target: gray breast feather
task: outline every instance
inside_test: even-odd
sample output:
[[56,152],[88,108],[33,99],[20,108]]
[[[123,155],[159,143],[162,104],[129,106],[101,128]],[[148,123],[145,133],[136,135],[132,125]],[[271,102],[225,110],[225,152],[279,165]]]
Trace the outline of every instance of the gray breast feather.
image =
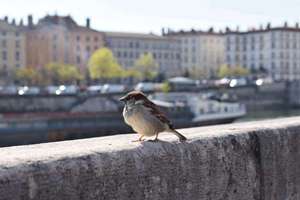
[[146,136],[151,136],[157,134],[155,133],[161,132],[165,130],[166,125],[164,124],[158,119],[150,113],[148,109],[143,106],[135,106],[132,108],[124,108],[123,113],[124,118],[126,123],[132,127],[137,132]]

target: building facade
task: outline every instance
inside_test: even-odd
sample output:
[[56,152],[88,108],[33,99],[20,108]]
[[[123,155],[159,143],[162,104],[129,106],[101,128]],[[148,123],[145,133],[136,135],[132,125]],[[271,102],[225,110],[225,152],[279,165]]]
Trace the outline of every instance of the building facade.
[[258,71],[264,71],[273,78],[279,80],[289,80],[300,79],[300,29],[298,23],[293,27],[288,27],[287,23],[284,26],[271,28],[270,23],[266,28],[254,29],[244,32],[227,30],[225,35],[226,47],[226,63],[230,66],[241,66],[246,68],[253,72]]
[[11,73],[9,72],[18,68],[23,67],[26,65],[25,45],[25,35],[21,27],[16,25],[14,21],[11,23],[8,22],[7,16],[4,20],[0,20],[0,64],[1,78],[3,78]]
[[26,32],[26,39],[27,65],[33,67],[40,68],[50,63],[63,63],[78,66],[83,72],[87,67],[89,58],[94,51],[104,46],[104,34],[90,28],[90,21],[88,18],[85,26],[80,26],[69,16],[62,17],[57,15],[49,16],[49,15],[39,20],[38,25],[33,25],[31,16],[29,16],[28,21],[29,21],[28,28]]
[[177,76],[182,74],[180,51],[179,41],[175,39],[152,34],[129,33],[111,32],[106,32],[105,35],[107,47],[111,49],[114,55],[117,59],[120,65],[127,69],[134,66],[135,61],[143,54],[147,53],[151,53],[155,61],[159,68],[159,72],[167,77]]
[[180,31],[176,32],[168,30],[166,34],[163,30],[163,34],[167,37],[178,39],[180,42],[181,66],[187,71],[193,75],[198,78],[204,77],[207,78],[216,76],[218,68],[225,62],[225,49],[224,34],[214,32],[212,28],[208,31],[197,31],[192,29],[191,31]]

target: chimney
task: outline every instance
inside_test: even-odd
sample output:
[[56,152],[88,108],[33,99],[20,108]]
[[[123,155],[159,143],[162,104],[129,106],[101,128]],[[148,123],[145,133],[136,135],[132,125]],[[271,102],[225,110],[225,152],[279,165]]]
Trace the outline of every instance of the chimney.
[[32,15],[28,15],[28,26],[31,27],[33,26],[33,16]]
[[86,27],[89,28],[90,28],[90,18],[86,18]]
[[288,27],[288,23],[286,21],[284,24],[285,29],[286,28]]
[[266,27],[268,30],[271,29],[271,24],[270,21],[267,25],[267,27]]
[[295,26],[298,30],[299,27],[299,25],[298,21],[295,25]]
[[23,26],[24,25],[23,20],[24,19],[21,19],[19,25],[19,26]]
[[166,35],[165,30],[165,28],[162,28],[161,30],[162,36]]
[[239,32],[239,26],[237,26],[236,31],[237,32]]
[[5,16],[4,19],[5,22],[8,22],[8,16]]
[[226,34],[227,33],[231,31],[229,27],[226,27],[225,30]]
[[15,19],[12,19],[12,23],[10,24],[15,25],[16,25],[16,23]]

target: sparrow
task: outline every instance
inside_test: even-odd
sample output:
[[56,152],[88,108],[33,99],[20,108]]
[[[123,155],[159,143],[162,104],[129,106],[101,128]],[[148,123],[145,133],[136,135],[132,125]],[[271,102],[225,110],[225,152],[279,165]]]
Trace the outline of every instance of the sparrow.
[[136,131],[140,136],[137,141],[144,141],[143,138],[144,137],[156,136],[155,137],[154,141],[158,141],[158,134],[162,132],[169,132],[174,134],[178,137],[180,141],[185,141],[187,138],[174,129],[172,124],[168,118],[160,111],[156,105],[145,96],[146,95],[139,91],[132,91],[127,94],[119,99],[121,101],[125,103],[123,111],[123,115],[125,123],[132,127],[134,131]]

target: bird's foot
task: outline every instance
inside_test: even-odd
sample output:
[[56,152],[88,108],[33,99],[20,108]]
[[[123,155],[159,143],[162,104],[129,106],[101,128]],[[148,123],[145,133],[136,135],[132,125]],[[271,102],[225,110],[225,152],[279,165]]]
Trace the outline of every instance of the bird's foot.
[[161,141],[157,138],[156,138],[152,140],[148,140],[146,141],[153,142],[157,142]]

